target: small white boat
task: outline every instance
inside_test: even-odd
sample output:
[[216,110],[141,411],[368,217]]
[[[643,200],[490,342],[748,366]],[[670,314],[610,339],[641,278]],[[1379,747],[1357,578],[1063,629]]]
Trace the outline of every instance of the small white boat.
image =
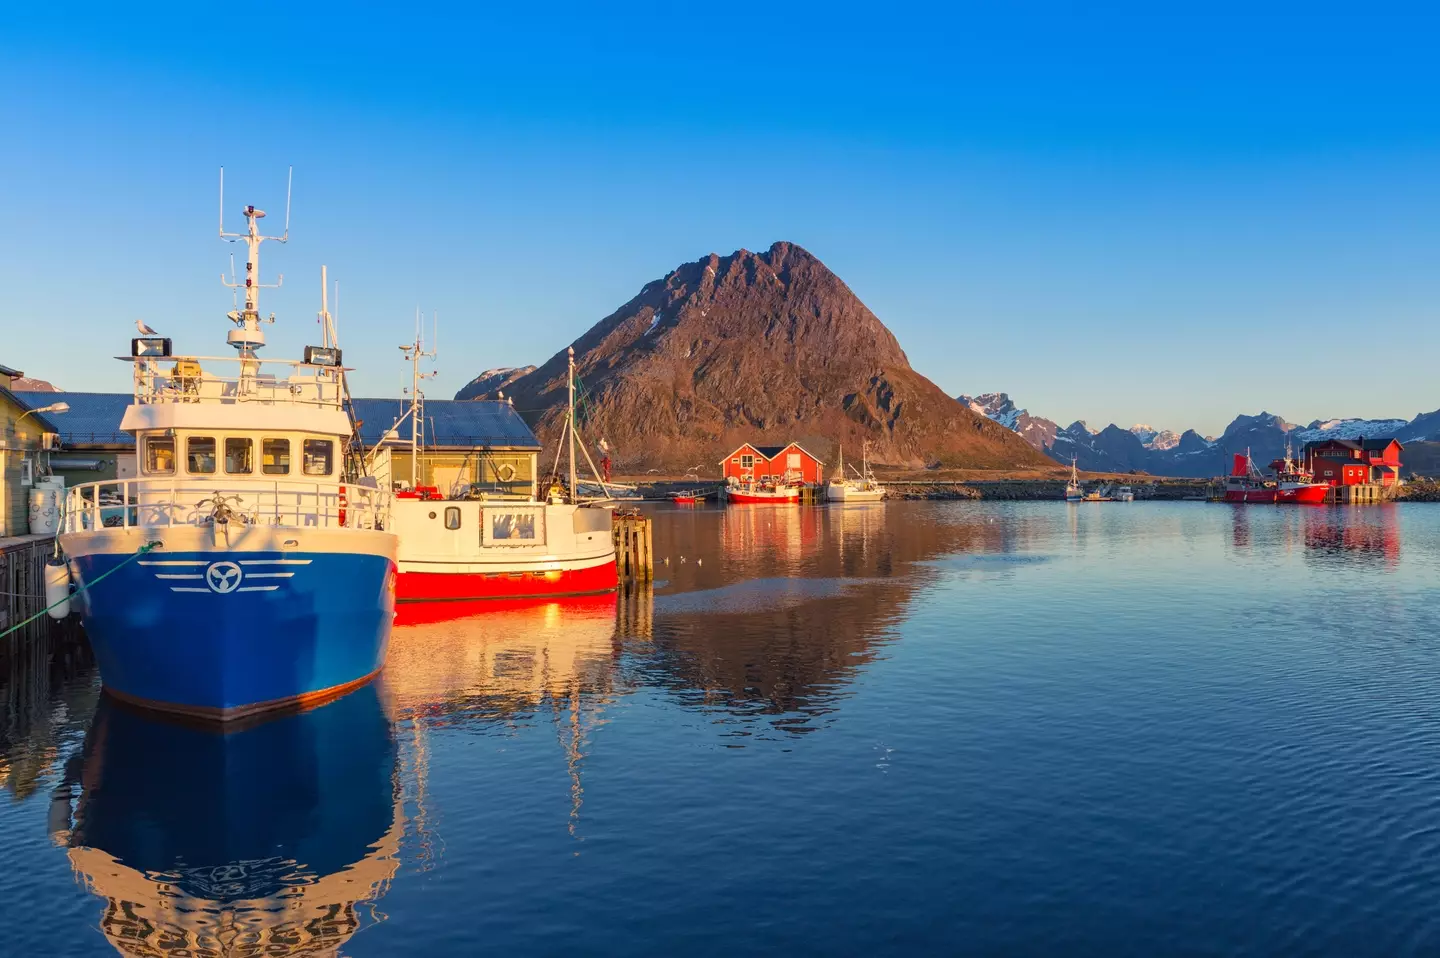
[[1112,497],[1114,501],[1130,502],[1135,500],[1135,495],[1131,487],[1127,485],[1122,485],[1117,488]]
[[881,501],[884,496],[884,488],[876,480],[868,464],[868,442],[862,449],[862,471],[858,471],[854,479],[844,476],[843,446],[840,451],[838,473],[826,485],[826,496],[828,501],[837,502],[868,502]]
[[1072,470],[1070,479],[1065,488],[1064,499],[1068,502],[1079,502],[1084,500],[1085,496],[1078,478],[1078,472],[1076,466],[1076,459],[1072,456]]

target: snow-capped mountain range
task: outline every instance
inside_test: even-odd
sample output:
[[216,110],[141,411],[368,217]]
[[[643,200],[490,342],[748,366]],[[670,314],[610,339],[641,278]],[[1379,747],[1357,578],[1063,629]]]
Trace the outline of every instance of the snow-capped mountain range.
[[1344,418],[1316,420],[1302,427],[1267,412],[1238,416],[1219,437],[1204,437],[1192,429],[1179,433],[1138,423],[1127,430],[1113,424],[1096,431],[1080,420],[1066,427],[1017,407],[1006,393],[991,393],[973,397],[962,395],[957,398],[978,413],[1014,431],[1055,460],[1067,463],[1074,457],[1082,470],[1116,472],[1140,471],[1156,475],[1203,477],[1221,474],[1228,470],[1231,454],[1248,451],[1260,463],[1285,455],[1288,445],[1296,454],[1305,443],[1318,440],[1393,437],[1404,443],[1440,441],[1440,410],[1418,415],[1413,420]]

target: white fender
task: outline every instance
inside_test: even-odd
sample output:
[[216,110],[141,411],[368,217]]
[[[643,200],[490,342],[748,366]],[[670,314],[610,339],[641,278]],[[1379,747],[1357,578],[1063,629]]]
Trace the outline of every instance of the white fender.
[[70,574],[68,566],[63,560],[53,559],[45,567],[44,579],[45,583],[45,600],[48,607],[48,614],[52,619],[61,620],[70,615]]

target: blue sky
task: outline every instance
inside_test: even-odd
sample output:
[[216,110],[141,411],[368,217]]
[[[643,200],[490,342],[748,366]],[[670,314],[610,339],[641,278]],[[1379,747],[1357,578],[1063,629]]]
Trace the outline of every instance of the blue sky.
[[223,14],[130,5],[0,9],[0,197],[7,222],[0,244],[0,361],[70,388],[125,389],[129,325],[140,316],[191,352],[217,352],[231,295],[217,283],[231,250],[215,237],[217,167],[225,164],[229,211],[250,201],[281,217],[287,165],[296,167],[291,244],[267,247],[263,272],[286,278],[261,304],[277,313],[270,353],[290,355],[313,336],[320,263],[340,282],[340,332],[358,393],[395,396],[406,373],[399,357],[417,305],[441,316],[437,392],[448,395],[483,368],[542,361],[670,268],[708,253],[797,241],[830,265],[895,332],[916,367],[951,393],[1005,390],[1039,416],[1217,431],[1237,413],[1267,409],[1298,421],[1334,416],[1408,416],[1440,406],[1434,370],[1440,344],[1440,66],[1438,18],[1391,5],[1360,18],[1323,5],[1208,5],[1204,16],[1155,15],[1148,5],[1011,4],[999,15],[985,5],[725,5],[630,3],[600,14],[601,5],[462,6],[414,17],[390,7],[226,7]]

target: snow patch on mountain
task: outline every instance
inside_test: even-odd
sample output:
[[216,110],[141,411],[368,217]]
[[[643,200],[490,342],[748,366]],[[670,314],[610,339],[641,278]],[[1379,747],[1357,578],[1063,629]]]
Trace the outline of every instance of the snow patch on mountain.
[[1027,410],[1017,409],[1007,393],[987,393],[974,397],[963,395],[956,398],[968,406],[972,411],[1004,426],[1016,432],[1019,416],[1027,414]]
[[1134,424],[1129,431],[1138,437],[1145,447],[1152,450],[1169,450],[1178,445],[1180,440],[1180,435],[1171,430],[1157,430],[1147,424]]
[[1377,438],[1389,436],[1409,425],[1409,421],[1401,419],[1359,419],[1348,418],[1342,419],[1316,420],[1305,427],[1297,429],[1290,434],[1296,441],[1305,442],[1339,439],[1354,440],[1364,437]]

